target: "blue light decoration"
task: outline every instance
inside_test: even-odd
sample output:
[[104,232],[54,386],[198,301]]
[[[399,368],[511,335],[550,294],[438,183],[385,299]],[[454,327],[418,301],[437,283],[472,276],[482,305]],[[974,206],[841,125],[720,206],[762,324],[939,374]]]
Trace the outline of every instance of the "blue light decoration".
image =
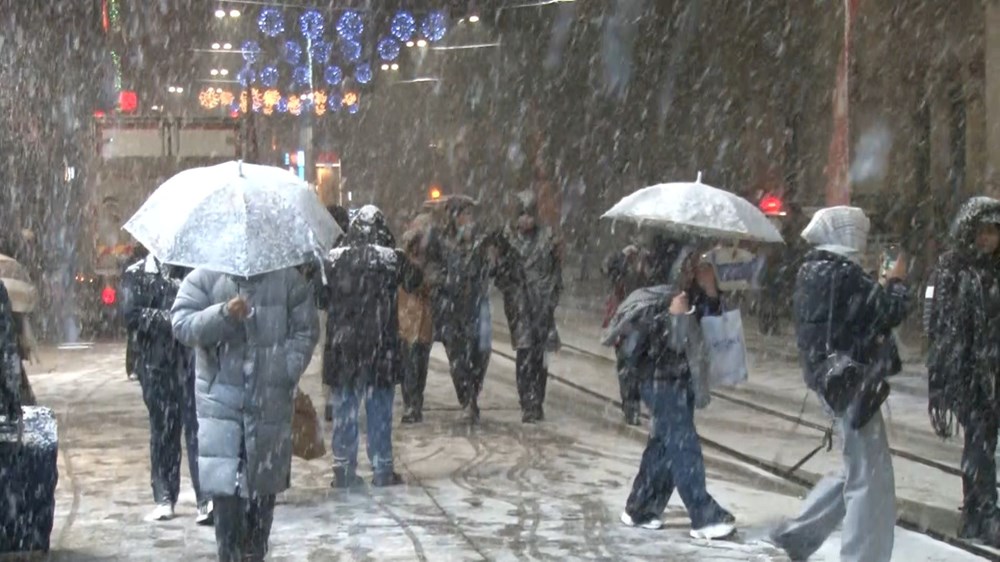
[[372,79],[373,75],[372,66],[368,63],[364,63],[357,66],[355,70],[355,78],[359,84],[368,84]]
[[338,66],[334,65],[326,68],[324,71],[323,79],[328,85],[335,86],[340,84],[343,78],[343,70]]
[[261,84],[266,87],[271,88],[276,87],[281,74],[275,66],[265,66],[260,72],[258,77]]
[[360,14],[356,11],[348,10],[343,13],[336,24],[336,29],[341,38],[346,39],[356,39],[361,36],[364,30],[364,22]]
[[411,40],[416,31],[416,21],[412,13],[405,11],[400,11],[394,15],[390,23],[390,31],[393,36],[401,42],[405,42]]
[[283,44],[282,50],[284,58],[290,65],[298,65],[302,56],[302,48],[296,41],[288,41]]
[[341,43],[341,55],[350,62],[356,62],[361,58],[362,50],[362,46],[359,41],[352,39],[344,39]]
[[258,42],[251,40],[243,42],[241,46],[242,55],[245,61],[249,63],[255,63],[261,51],[261,48]]
[[288,101],[286,97],[282,96],[277,102],[275,106],[276,110],[280,113],[286,113],[288,110]]
[[339,111],[342,105],[343,101],[342,95],[338,92],[334,91],[330,91],[328,95],[327,100],[327,107],[329,111],[334,112]]
[[276,37],[284,32],[284,17],[278,9],[274,8],[265,8],[261,10],[257,21],[258,26],[263,33],[269,37]]
[[322,65],[327,63],[330,57],[332,50],[332,44],[324,41],[313,42],[310,48],[310,51],[313,63]]
[[313,41],[317,41],[321,37],[324,30],[324,18],[320,12],[316,10],[308,10],[300,16],[299,21],[300,30],[303,36]]
[[435,42],[443,39],[447,31],[447,16],[441,11],[432,11],[427,16],[422,23],[421,30],[423,35],[428,41]]
[[310,68],[307,66],[298,66],[293,71],[293,81],[295,85],[308,85],[311,80]]
[[393,61],[400,55],[400,45],[394,37],[382,37],[377,44],[377,51],[380,58],[384,61]]
[[348,112],[351,114],[357,114],[359,110],[359,104],[360,103],[356,102],[355,103],[348,106],[347,107]]
[[247,86],[255,80],[256,75],[253,69],[248,65],[242,68],[238,73],[236,79],[237,77],[238,82],[244,86]]

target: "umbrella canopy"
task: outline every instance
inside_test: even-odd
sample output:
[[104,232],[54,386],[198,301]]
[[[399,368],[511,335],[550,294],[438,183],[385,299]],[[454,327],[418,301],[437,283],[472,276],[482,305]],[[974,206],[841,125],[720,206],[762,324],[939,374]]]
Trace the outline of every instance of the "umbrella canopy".
[[697,181],[660,184],[645,188],[625,197],[604,214],[602,218],[631,221],[641,224],[650,223],[686,235],[725,240],[740,240],[777,243],[783,243],[780,233],[761,211],[748,201],[732,193],[703,184],[699,173]]
[[242,163],[234,161],[208,167],[190,169],[176,175],[160,186],[123,227],[163,262],[192,268],[200,267],[243,277],[248,277],[302,264],[319,255],[326,255],[341,230],[312,190],[294,174],[280,168]]
[[36,307],[38,299],[37,290],[31,280],[26,268],[12,257],[0,254],[0,280],[7,290],[11,303],[13,312],[20,313],[29,313]]

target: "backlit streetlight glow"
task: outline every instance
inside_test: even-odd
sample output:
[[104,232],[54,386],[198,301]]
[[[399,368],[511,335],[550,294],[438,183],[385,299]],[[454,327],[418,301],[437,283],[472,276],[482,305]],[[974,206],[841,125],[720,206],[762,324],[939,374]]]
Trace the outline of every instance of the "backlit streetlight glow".
[[390,66],[391,70],[396,71],[399,69],[399,65],[396,63],[394,63]]
[[415,45],[414,41],[411,40],[406,42],[406,46],[411,48]]
[[220,19],[225,17],[226,13],[223,9],[220,8],[215,11],[215,16]]
[[221,48],[221,47],[220,43],[216,42],[217,43],[213,43],[211,46],[212,49],[217,50]]
[[218,75],[219,73],[220,72],[216,69],[211,69],[210,72],[211,75],[214,76]]
[[229,12],[230,17],[234,18],[238,18],[241,14],[239,10],[235,9],[234,9]]
[[427,41],[423,39],[421,39],[417,41],[417,46],[422,48],[427,46]]
[[222,69],[219,71],[222,76],[227,76],[229,73],[228,69]]
[[468,19],[470,23],[477,23],[480,21],[480,17],[477,15],[471,15]]
[[389,68],[390,68],[388,64],[383,63],[380,68],[384,71],[389,70]]
[[223,47],[225,50],[231,50],[232,48],[232,44],[227,42],[227,43],[224,44]]

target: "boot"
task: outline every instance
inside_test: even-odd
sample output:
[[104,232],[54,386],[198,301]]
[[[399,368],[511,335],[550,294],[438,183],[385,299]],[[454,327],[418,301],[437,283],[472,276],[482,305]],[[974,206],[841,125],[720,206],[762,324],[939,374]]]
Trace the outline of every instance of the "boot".
[[402,417],[401,422],[404,424],[414,424],[422,422],[422,412],[415,408],[407,408],[406,411]]
[[471,399],[466,407],[464,407],[463,412],[465,419],[472,424],[478,424],[480,421],[480,410],[476,399]]
[[1000,511],[994,510],[986,513],[963,512],[958,533],[959,538],[971,540],[980,540],[985,544],[992,547],[1000,547]]
[[404,481],[401,475],[392,471],[383,473],[375,474],[372,481],[372,485],[376,487],[389,487],[404,484]]
[[333,471],[334,477],[331,483],[331,488],[338,489],[347,489],[356,488],[362,486],[364,483],[363,479],[356,474],[355,470],[342,467],[336,467]]

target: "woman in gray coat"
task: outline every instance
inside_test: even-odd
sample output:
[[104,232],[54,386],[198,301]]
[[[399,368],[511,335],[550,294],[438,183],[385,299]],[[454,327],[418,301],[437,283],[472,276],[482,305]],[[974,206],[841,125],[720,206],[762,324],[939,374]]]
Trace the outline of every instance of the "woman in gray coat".
[[276,495],[288,488],[291,462],[291,423],[295,388],[310,359],[318,339],[318,318],[311,288],[294,267],[246,279],[197,268],[184,280],[172,310],[172,323],[176,338],[196,350],[196,399],[199,428],[199,471],[202,490],[214,498],[216,535],[220,561],[263,560],[266,553]]

